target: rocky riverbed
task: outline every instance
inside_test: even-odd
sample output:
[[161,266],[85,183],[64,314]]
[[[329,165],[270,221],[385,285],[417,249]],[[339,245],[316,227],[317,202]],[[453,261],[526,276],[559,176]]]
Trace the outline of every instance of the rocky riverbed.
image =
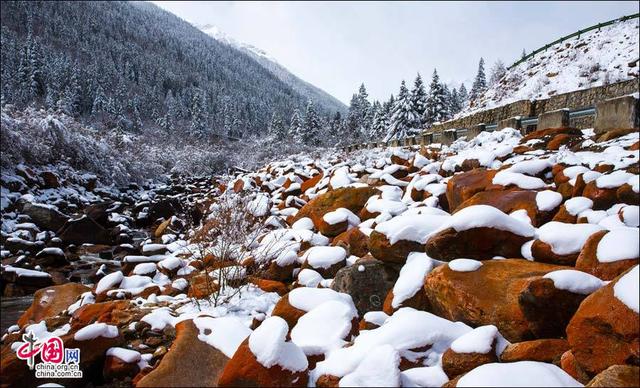
[[73,385],[164,386],[170,382],[182,386],[308,386],[449,386],[516,385],[534,381],[546,386],[617,386],[638,380],[638,315],[639,133],[625,130],[598,138],[592,132],[563,128],[539,131],[525,137],[509,128],[448,145],[363,150],[348,155],[328,150],[320,159],[298,154],[255,171],[214,178],[175,177],[164,182],[118,189],[101,187],[91,175],[62,180],[54,171],[23,169],[2,177],[2,329],[2,385],[35,385],[47,382],[69,384],[67,379],[38,379],[16,355],[26,332],[35,333],[40,341],[59,336],[66,348],[80,348],[83,377]]

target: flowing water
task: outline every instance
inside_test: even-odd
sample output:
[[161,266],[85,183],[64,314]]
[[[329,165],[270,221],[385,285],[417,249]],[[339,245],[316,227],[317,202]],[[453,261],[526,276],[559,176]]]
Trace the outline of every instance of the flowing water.
[[0,334],[4,334],[7,328],[15,324],[20,317],[32,303],[33,299],[33,294],[28,296],[14,297],[0,297]]

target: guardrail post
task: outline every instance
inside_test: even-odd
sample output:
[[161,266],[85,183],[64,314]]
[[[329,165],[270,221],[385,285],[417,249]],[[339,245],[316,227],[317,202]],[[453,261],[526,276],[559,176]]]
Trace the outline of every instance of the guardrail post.
[[500,130],[506,128],[513,128],[518,130],[521,128],[520,117],[518,116],[498,121],[496,130]]
[[595,134],[603,134],[609,131],[617,129],[624,129],[637,128],[640,126],[639,107],[639,100],[632,96],[624,96],[603,101],[596,104],[596,113],[594,125]]
[[432,143],[433,143],[433,132],[426,132],[428,133],[423,133],[422,138],[422,144],[424,145],[428,145]]
[[457,130],[455,129],[449,129],[442,131],[442,139],[441,143],[445,145],[448,145],[454,142],[457,138]]
[[484,123],[473,126],[468,132],[469,136],[469,140],[470,139],[477,137],[480,133],[485,131],[486,129],[486,127]]
[[550,128],[554,128],[569,127],[569,109],[561,109],[557,110],[548,112],[541,114],[538,118],[537,130],[542,130]]

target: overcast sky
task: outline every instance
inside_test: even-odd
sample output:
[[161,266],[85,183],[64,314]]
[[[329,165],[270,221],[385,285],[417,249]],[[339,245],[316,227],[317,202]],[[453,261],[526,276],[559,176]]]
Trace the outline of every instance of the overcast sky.
[[396,94],[402,79],[412,82],[418,71],[428,84],[435,66],[442,80],[455,86],[464,81],[469,89],[480,56],[484,57],[489,68],[498,57],[508,65],[520,56],[523,48],[529,52],[562,36],[597,23],[638,12],[638,2],[430,2],[171,2],[153,2],[186,20],[198,24],[214,24],[231,37],[264,50],[295,74],[347,103],[360,83],[364,82],[372,98],[385,99],[392,93]]

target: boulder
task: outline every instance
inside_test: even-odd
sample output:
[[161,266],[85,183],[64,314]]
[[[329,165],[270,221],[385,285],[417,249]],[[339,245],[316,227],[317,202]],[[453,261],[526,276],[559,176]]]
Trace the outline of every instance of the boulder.
[[122,327],[130,322],[133,319],[129,310],[132,305],[130,301],[126,300],[111,301],[87,304],[74,311],[72,315],[71,326],[72,330],[76,330],[93,323],[99,322]]
[[384,263],[369,256],[364,258],[357,260],[355,264],[341,269],[336,275],[332,284],[331,288],[336,291],[348,294],[351,296],[360,316],[362,316],[367,312],[381,310],[386,296],[393,287],[399,275],[400,266],[386,265]]
[[500,356],[500,362],[534,361],[553,363],[559,366],[562,355],[570,348],[568,342],[564,339],[538,339],[510,344],[506,347]]
[[369,237],[368,248],[372,255],[377,259],[388,263],[403,264],[406,260],[410,252],[420,252],[424,250],[423,245],[415,241],[401,240],[391,244],[389,240],[385,234],[378,232],[374,230]]
[[499,361],[495,353],[495,348],[486,353],[455,353],[452,349],[448,349],[442,356],[442,367],[447,376],[452,379],[470,371],[481,365]]
[[340,246],[347,250],[348,254],[359,257],[365,256],[368,252],[368,241],[369,239],[357,226],[342,233],[333,239],[331,246]]
[[[289,386],[306,387],[308,379],[308,362],[301,349],[292,343],[286,341],[288,328],[285,322],[279,317],[271,317],[266,320],[240,345],[231,359],[226,365],[218,382],[218,386],[225,387],[248,386],[271,387]],[[257,350],[257,355],[253,353]]]
[[480,168],[470,171],[455,175],[448,181],[447,186],[446,196],[450,211],[455,211],[463,202],[469,199],[479,192],[484,191],[487,187],[492,185],[492,181],[497,171]]
[[77,219],[67,221],[58,233],[60,238],[67,244],[75,244],[80,245],[86,243],[111,245],[112,239],[108,231],[91,218],[85,215]]
[[[611,280],[618,276],[630,268],[638,264],[640,257],[630,257],[611,261],[601,262],[598,258],[598,247],[603,240],[603,247],[611,240],[614,244],[619,243],[620,239],[616,239],[614,235],[620,234],[620,230],[611,232],[605,230],[594,234],[587,240],[580,253],[575,264],[576,269],[589,273],[603,280]],[[635,230],[628,230],[634,234],[637,239],[637,229]],[[603,239],[608,233],[614,233],[607,238],[604,242]],[[635,246],[637,247],[638,244],[636,239]],[[622,252],[620,249],[616,251]]]
[[640,385],[640,366],[622,365],[613,365],[596,375],[585,387],[636,387]]
[[23,314],[18,321],[18,325],[22,327],[32,323],[38,323],[46,318],[53,317],[61,313],[67,309],[69,305],[75,302],[79,296],[86,292],[91,291],[91,288],[77,283],[69,283],[61,285],[53,286],[41,289],[36,292],[32,304]]
[[461,321],[472,326],[495,325],[506,339],[512,342],[518,342],[538,338],[550,338],[563,336],[566,325],[586,296],[555,288],[553,280],[542,277],[548,272],[568,268],[559,266],[516,259],[484,261],[476,271],[462,272],[452,270],[449,265],[443,265],[434,269],[426,278],[424,288],[433,313],[447,319],[454,321]]
[[176,337],[168,352],[154,369],[139,380],[136,387],[153,387],[164,386],[168,387],[195,386],[217,386],[218,381],[229,359],[226,355],[216,348],[198,339],[199,331],[191,319],[176,324]]
[[536,200],[538,192],[534,191],[522,190],[498,191],[495,190],[491,191],[483,191],[477,193],[465,201],[456,208],[456,211],[474,205],[488,205],[497,208],[503,212],[509,214],[517,210],[525,210],[528,216],[531,220],[534,226],[539,226],[550,220],[553,216],[557,208],[549,210],[543,211],[538,208]]
[[[371,187],[346,187],[330,191],[320,195],[310,201],[300,209],[293,219],[294,222],[304,217],[308,217],[312,219],[314,226],[324,234],[330,237],[334,237],[344,231],[337,228],[326,228],[328,224],[323,221],[323,216],[327,213],[335,210],[339,208],[344,208],[357,215],[370,197],[378,193],[378,189]],[[324,225],[326,230],[323,232],[321,228]]]
[[[567,339],[569,343],[577,365],[589,375],[594,376],[612,365],[638,365],[640,361],[640,323],[638,313],[637,296],[639,292],[638,285],[638,266],[635,266],[589,296],[584,300],[567,326]],[[626,304],[632,304],[635,297],[635,311]],[[621,297],[628,302],[622,302]]]
[[52,206],[43,204],[26,203],[23,208],[22,212],[30,217],[31,219],[39,228],[56,232],[68,221],[69,217],[65,215]]
[[490,259],[496,256],[509,257],[521,257],[521,248],[523,244],[531,239],[531,237],[519,235],[508,231],[487,227],[477,227],[470,229],[461,231],[457,231],[453,228],[447,228],[431,236],[427,242],[425,248],[426,253],[431,257],[440,260],[448,261],[460,258],[468,258],[480,260],[485,260]]

